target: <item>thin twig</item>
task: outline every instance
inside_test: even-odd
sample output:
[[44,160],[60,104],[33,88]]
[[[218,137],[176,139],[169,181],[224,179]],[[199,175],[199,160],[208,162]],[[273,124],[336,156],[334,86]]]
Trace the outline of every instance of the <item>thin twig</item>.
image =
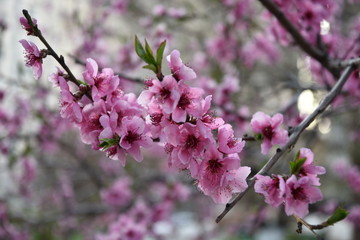
[[245,191],[241,193],[231,202],[227,204],[225,210],[215,219],[218,224],[222,219],[237,203],[255,183],[256,176],[266,174],[285,152],[289,151],[293,148],[302,132],[314,121],[316,117],[324,111],[330,104],[340,92],[343,86],[355,68],[355,65],[349,65],[343,72],[340,78],[327,95],[323,99],[317,108],[309,115],[295,128],[290,137],[287,143],[282,147],[277,149],[276,153],[272,156],[259,172],[253,177],[248,181],[248,186]]
[[297,222],[300,223],[306,227],[315,235],[318,240],[322,240],[322,237],[315,232],[315,231],[313,230],[317,228],[314,228],[314,226],[316,227],[317,225],[312,225],[308,223],[303,219],[295,215],[293,215]]
[[[44,37],[36,24],[32,21],[32,18],[26,9],[25,11],[25,9],[22,11],[29,24],[33,31],[35,36],[39,38],[39,39],[46,47],[49,55],[51,55],[62,67],[66,72],[68,75],[68,79],[79,87],[81,84],[76,78],[67,65],[66,65],[64,57],[61,55],[59,56],[53,49]],[[93,99],[92,98],[89,92],[87,92],[86,95],[91,101]]]
[[285,15],[271,0],[258,0],[279,22],[293,38],[295,42],[299,45],[300,48],[310,56],[318,61],[321,65],[332,73],[334,77],[339,78],[340,74],[338,68],[332,64],[333,60],[329,58],[329,57],[326,53],[315,47],[306,40],[298,30]]

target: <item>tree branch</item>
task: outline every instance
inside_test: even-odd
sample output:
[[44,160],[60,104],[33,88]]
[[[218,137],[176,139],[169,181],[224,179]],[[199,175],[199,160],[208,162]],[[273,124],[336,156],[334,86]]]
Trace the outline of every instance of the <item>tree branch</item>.
[[[38,28],[36,24],[32,21],[32,17],[30,15],[27,10],[23,9],[23,14],[27,20],[34,33],[35,36],[39,38],[39,39],[46,47],[49,55],[51,55],[62,67],[66,72],[68,75],[68,79],[79,87],[81,84],[76,78],[67,65],[66,65],[64,57],[61,55],[59,56],[53,49],[44,37],[41,32]],[[86,92],[86,96],[91,100],[92,100],[92,98],[89,92]]]
[[306,40],[297,29],[284,14],[271,0],[259,0],[264,7],[272,14],[287,31],[293,38],[295,42],[299,45],[300,48],[310,56],[315,59],[325,68],[332,73],[335,78],[339,78],[340,74],[339,70],[337,66],[333,64],[334,60],[330,59],[326,53],[315,47]]
[[263,175],[267,173],[273,166],[282,156],[286,151],[291,151],[303,131],[314,121],[316,117],[324,111],[330,104],[340,92],[343,86],[355,68],[355,64],[351,64],[344,70],[340,78],[327,95],[323,99],[317,108],[309,115],[296,127],[294,129],[287,143],[282,147],[277,149],[275,155],[273,155],[263,167],[255,176],[248,180],[248,186],[245,191],[241,193],[231,202],[227,204],[225,210],[215,219],[218,224],[222,219],[237,203],[255,183],[256,177],[258,175]]

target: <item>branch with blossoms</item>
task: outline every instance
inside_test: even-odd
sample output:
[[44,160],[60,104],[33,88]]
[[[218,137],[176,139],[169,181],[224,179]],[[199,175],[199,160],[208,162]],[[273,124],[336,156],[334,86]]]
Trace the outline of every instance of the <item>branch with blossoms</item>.
[[[314,165],[312,150],[305,148],[300,149],[295,159],[289,163],[291,174],[265,176],[280,158],[287,152],[292,150],[303,131],[327,108],[340,93],[344,85],[360,62],[358,59],[342,61],[334,68],[327,56],[308,43],[287,19],[278,8],[274,8],[269,1],[261,1],[279,19],[305,52],[314,57],[335,76],[339,76],[339,68],[346,67],[337,82],[315,110],[290,132],[282,129],[283,114],[276,114],[272,117],[260,112],[254,113],[250,124],[255,136],[235,137],[233,127],[223,119],[216,116],[211,109],[212,95],[205,96],[204,90],[196,87],[190,87],[190,83],[197,78],[195,71],[182,62],[179,51],[173,50],[166,58],[171,73],[165,76],[162,71],[163,56],[166,42],[162,41],[154,52],[146,40],[144,45],[135,36],[135,52],[147,64],[143,67],[154,72],[155,76],[144,83],[146,87],[138,97],[133,93],[126,93],[120,86],[120,79],[111,68],[100,68],[95,59],[87,58],[82,76],[84,81],[77,80],[66,64],[63,57],[59,57],[43,36],[38,28],[36,20],[32,19],[26,10],[23,11],[25,17],[20,20],[28,34],[38,37],[45,45],[47,49],[41,51],[32,43],[25,40],[20,40],[26,51],[26,65],[32,67],[37,79],[41,75],[42,59],[49,55],[53,56],[67,73],[59,70],[50,77],[55,86],[60,87],[60,115],[79,128],[83,143],[91,145],[93,149],[105,152],[109,158],[119,160],[124,167],[129,155],[139,163],[144,159],[141,150],[155,144],[160,144],[168,155],[169,168],[187,171],[194,180],[198,188],[217,203],[227,204],[225,210],[216,220],[218,222],[231,210],[250,188],[254,187],[255,191],[264,196],[265,202],[274,207],[285,205],[285,214],[296,216],[299,222],[313,230],[317,228],[301,220],[308,212],[309,204],[320,201],[323,197],[319,188],[320,184],[318,176],[325,173],[325,168]],[[241,165],[240,154],[245,146],[245,141],[261,141],[261,154],[266,155],[275,144],[281,146],[258,173],[246,181],[251,172],[250,167]],[[321,224],[322,229],[342,219],[326,224]],[[234,200],[228,203],[234,194],[238,194]],[[71,82],[76,85],[71,87]]]
[[291,135],[289,139],[286,144],[282,147],[277,149],[276,154],[268,160],[268,161],[258,173],[253,177],[249,180],[247,189],[236,197],[232,202],[227,204],[225,210],[217,217],[216,222],[220,222],[224,216],[228,213],[245,194],[249,188],[253,186],[258,178],[257,177],[268,173],[268,172],[273,166],[282,156],[285,153],[289,150],[292,150],[297,141],[301,134],[316,118],[320,114],[326,109],[340,92],[343,86],[356,66],[354,65],[349,65],[343,72],[340,78],[336,84],[331,90],[323,99],[317,108],[307,117],[293,130]]

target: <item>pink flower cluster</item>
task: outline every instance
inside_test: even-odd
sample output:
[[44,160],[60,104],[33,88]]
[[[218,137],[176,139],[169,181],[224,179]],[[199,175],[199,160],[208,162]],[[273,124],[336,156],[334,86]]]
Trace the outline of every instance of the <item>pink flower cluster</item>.
[[[148,89],[142,92],[138,101],[146,107],[149,115],[147,119],[153,138],[159,138],[161,142],[165,142],[165,149],[169,155],[169,166],[179,170],[189,170],[192,177],[196,179],[198,186],[206,195],[211,196],[214,201],[218,203],[225,203],[229,201],[233,193],[241,192],[247,187],[246,178],[250,173],[250,167],[240,167],[240,158],[238,154],[242,151],[245,143],[240,139],[234,137],[233,129],[229,124],[225,124],[221,118],[216,118],[209,112],[212,96],[203,97],[203,89],[190,87],[185,82],[195,79],[196,75],[194,71],[183,63],[177,50],[173,50],[167,59],[172,74],[164,77],[163,82],[156,79],[148,81]],[[216,142],[212,131],[217,131],[218,135]]]
[[[302,35],[306,37],[310,42],[315,44],[317,37],[320,32],[320,22],[323,20],[332,21],[338,9],[342,5],[334,0],[312,0],[308,1],[286,0],[276,0],[275,3],[292,23],[298,28]],[[281,42],[286,42],[290,43],[291,39],[289,39],[285,29],[284,30],[278,21],[273,21],[271,28],[275,36],[277,36]],[[270,14],[265,18],[272,18]]]
[[[33,74],[36,79],[40,79],[40,78],[42,74],[42,59],[46,57],[47,53],[44,49],[40,51],[36,45],[32,42],[23,39],[19,41],[22,45],[25,50],[24,53],[26,60],[26,65],[27,67],[31,67],[33,70]],[[20,19],[20,23],[25,31],[27,32],[27,35],[34,35],[34,32],[31,27],[28,23],[26,18],[22,17]],[[35,25],[37,24],[37,20],[33,18],[32,20]]]
[[[63,73],[59,71],[51,76],[50,80],[61,89],[60,96],[60,112],[63,117],[68,119],[80,128],[81,136],[84,143],[91,144],[93,149],[105,151],[110,158],[120,160],[123,166],[125,166],[126,160],[126,152],[130,155],[137,161],[142,161],[143,157],[140,152],[140,148],[149,146],[151,142],[148,127],[144,120],[144,110],[137,102],[136,96],[131,93],[125,94],[119,87],[119,79],[110,68],[105,68],[100,70],[95,60],[91,59],[87,59],[86,64],[86,70],[82,73],[85,81],[80,87],[74,86],[69,86],[72,82],[67,82]],[[92,102],[90,101],[88,95],[91,95]],[[76,89],[72,91],[69,89]]]
[[341,178],[345,180],[353,191],[359,193],[360,191],[360,170],[358,166],[354,165],[352,165],[344,161],[338,161],[340,162],[336,162],[333,166],[334,173]]
[[155,183],[150,185],[151,193],[156,192],[156,198],[152,199],[152,195],[146,197],[151,199],[151,201],[146,202],[143,200],[138,200],[127,212],[123,212],[116,220],[109,225],[107,232],[97,235],[95,239],[98,240],[111,240],[115,239],[132,240],[141,240],[147,237],[156,235],[155,224],[161,221],[170,221],[169,217],[176,203],[187,200],[189,196],[189,191],[185,186],[178,183],[174,185],[166,185],[162,183]]
[[256,134],[260,134],[260,139],[262,140],[261,149],[261,154],[267,154],[272,146],[276,144],[283,145],[288,141],[288,132],[280,127],[283,121],[283,115],[279,113],[271,117],[262,112],[258,112],[253,115],[250,123],[253,130]]
[[128,178],[118,178],[112,185],[112,186],[107,189],[101,191],[101,197],[103,201],[104,202],[110,206],[119,207],[125,206],[129,203],[133,196],[132,197],[132,192],[129,185],[131,184],[131,180]]
[[316,187],[321,185],[317,176],[325,173],[325,169],[320,166],[315,166],[313,162],[313,154],[310,149],[303,148],[300,149],[299,158],[307,158],[297,173],[290,176],[272,175],[271,177],[267,176],[257,175],[256,182],[254,187],[256,192],[263,195],[265,198],[265,202],[272,206],[277,207],[284,203],[285,207],[285,211],[287,215],[296,215],[300,217],[305,217],[308,213],[308,204],[320,201],[323,197],[321,191]]
[[353,223],[357,228],[360,227],[360,205],[354,205],[354,207],[353,205],[349,211],[351,213],[348,215],[347,220]]

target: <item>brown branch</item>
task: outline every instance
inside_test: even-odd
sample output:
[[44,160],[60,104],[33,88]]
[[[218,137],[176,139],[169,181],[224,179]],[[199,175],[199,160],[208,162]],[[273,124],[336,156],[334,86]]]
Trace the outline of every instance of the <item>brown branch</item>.
[[255,183],[256,177],[258,175],[263,175],[267,173],[273,166],[282,156],[286,152],[291,151],[303,131],[314,121],[316,117],[324,111],[330,104],[340,92],[343,86],[355,68],[355,65],[349,65],[343,72],[340,78],[327,95],[323,99],[317,108],[309,115],[296,127],[294,129],[287,143],[282,147],[277,149],[276,153],[272,156],[259,172],[255,176],[248,180],[248,186],[244,192],[238,194],[238,196],[231,202],[227,204],[224,210],[216,219],[217,223],[221,221],[222,219],[237,203]]
[[[32,21],[32,17],[30,15],[27,10],[23,9],[23,15],[24,15],[33,31],[34,35],[39,38],[39,39],[46,47],[49,55],[51,55],[62,67],[66,72],[68,75],[68,79],[79,87],[81,84],[76,78],[67,65],[66,65],[64,57],[61,55],[59,56],[50,45],[44,37],[36,24]],[[86,95],[91,101],[93,99],[92,98],[89,92],[87,92]]]
[[294,40],[301,49],[310,56],[315,59],[325,68],[332,73],[335,78],[339,78],[340,74],[339,70],[337,66],[333,64],[334,60],[330,59],[326,52],[321,51],[320,49],[315,47],[306,40],[301,34],[298,30],[285,15],[271,0],[258,0],[279,22],[293,38]]
[[324,227],[319,228],[319,225],[312,225],[308,223],[303,219],[295,215],[293,215],[296,220],[298,224],[298,228],[297,231],[298,233],[302,233],[301,226],[302,228],[302,224],[303,225],[309,229],[316,237],[318,240],[322,240],[322,237],[315,232],[314,230],[317,229],[321,229]]

